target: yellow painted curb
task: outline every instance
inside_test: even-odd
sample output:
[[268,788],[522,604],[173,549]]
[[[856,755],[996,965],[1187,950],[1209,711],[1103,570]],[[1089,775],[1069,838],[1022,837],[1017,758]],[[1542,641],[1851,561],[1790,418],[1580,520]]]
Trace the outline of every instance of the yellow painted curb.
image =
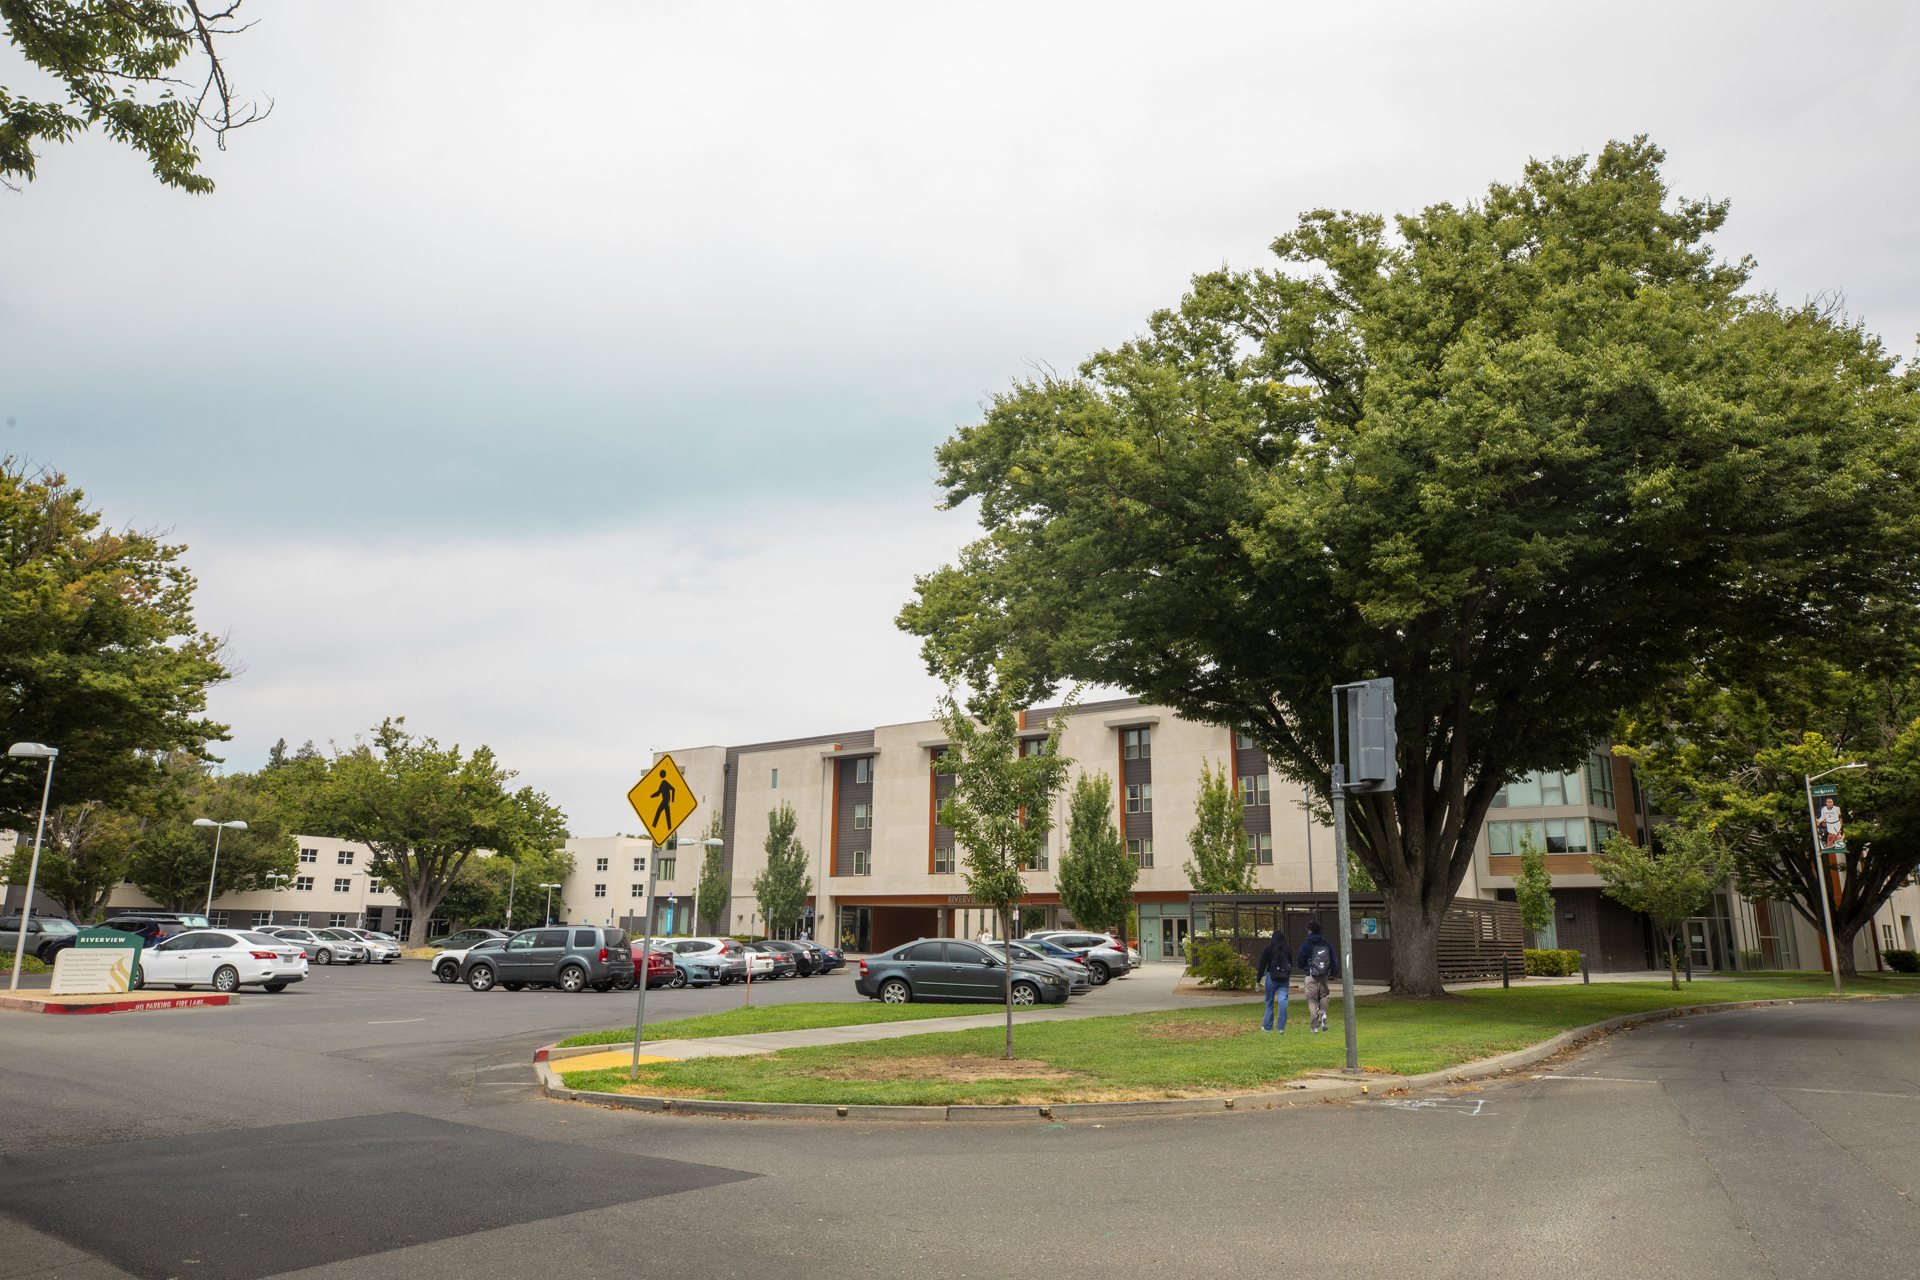
[[[633,1049],[629,1048],[569,1058],[548,1064],[559,1074],[564,1075],[582,1071],[603,1070],[632,1065],[633,1059]],[[644,1064],[676,1061],[676,1059],[642,1053],[638,1060]]]

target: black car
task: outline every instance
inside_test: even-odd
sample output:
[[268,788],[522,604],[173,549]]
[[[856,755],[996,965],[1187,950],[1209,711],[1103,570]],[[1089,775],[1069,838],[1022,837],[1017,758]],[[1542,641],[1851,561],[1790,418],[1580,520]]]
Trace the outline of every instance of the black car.
[[[931,1001],[1002,1002],[1006,1000],[1008,976],[1000,957],[974,943],[953,939],[924,939],[896,948],[889,953],[860,960],[855,986],[859,994],[888,1003]],[[1011,978],[1014,1005],[1065,1004],[1070,994],[1069,984],[1057,973],[1015,962]]]
[[176,934],[210,927],[206,916],[195,914],[154,911],[126,911],[105,920],[104,926],[121,932],[140,935],[149,946]]
[[[782,940],[770,940],[760,945],[790,956],[794,962],[797,976],[808,977],[822,971],[821,958],[811,944]],[[775,976],[782,976],[778,971],[778,964]]]
[[[51,966],[58,951],[71,947],[79,933],[78,927],[65,918],[32,916],[28,918],[24,952]],[[22,920],[17,916],[0,920],[0,950],[13,951],[19,942]]]
[[846,966],[845,954],[840,950],[820,943],[807,943],[815,948],[821,959],[819,972],[825,974]]
[[767,955],[772,959],[774,967],[771,977],[775,979],[796,976],[799,970],[796,955],[781,949],[781,944],[767,941],[744,944],[747,950]]
[[618,981],[633,981],[635,965],[631,941],[623,929],[567,927],[530,929],[516,933],[502,949],[470,952],[462,961],[458,978],[476,992],[487,992],[497,985],[513,992],[529,986],[553,986],[572,993],[589,988],[603,992],[612,990]]

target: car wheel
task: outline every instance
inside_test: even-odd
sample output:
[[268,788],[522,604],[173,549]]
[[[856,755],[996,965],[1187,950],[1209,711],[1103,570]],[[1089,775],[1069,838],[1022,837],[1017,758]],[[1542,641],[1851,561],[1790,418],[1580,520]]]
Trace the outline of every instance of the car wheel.
[[483,964],[475,966],[468,972],[467,983],[473,991],[483,993],[491,989],[495,984],[496,975],[491,967]]
[[451,984],[458,980],[458,966],[450,963],[441,965],[434,973],[441,982]]
[[287,984],[277,982],[273,983],[265,984],[263,989],[267,992],[276,994],[284,991]]
[[614,985],[613,981],[609,979],[592,983],[593,990],[600,993],[607,993],[611,991]]
[[614,988],[618,991],[624,992],[633,990],[636,984],[634,978],[630,977],[623,977],[614,981]]
[[1012,985],[1011,996],[1012,1003],[1016,1006],[1029,1006],[1039,1003],[1039,992],[1032,984],[1024,982],[1017,982]]
[[129,991],[137,991],[144,989],[145,982],[143,969],[136,965],[129,982]]
[[231,966],[221,966],[214,973],[212,979],[212,986],[215,991],[225,993],[232,993],[238,990],[240,982],[237,970]]
[[583,969],[576,965],[568,965],[558,975],[558,986],[563,992],[574,993],[580,991],[586,984],[586,975]]
[[330,950],[322,949],[316,951],[315,959],[317,963],[324,965],[331,965],[332,961],[332,954]]
[[731,975],[723,975],[718,980],[718,985],[723,986],[731,985],[734,979]]
[[669,984],[673,989],[684,989],[687,985],[687,979],[684,972],[676,969],[674,975]]
[[500,984],[504,989],[510,992],[517,992],[523,990],[527,984],[515,982],[508,982]]
[[898,979],[890,979],[880,984],[879,997],[883,1003],[894,1004],[903,1004],[911,1002],[911,990],[905,981]]
[[1095,986],[1105,985],[1110,979],[1110,971],[1104,963],[1095,961],[1089,965],[1088,974],[1090,982]]

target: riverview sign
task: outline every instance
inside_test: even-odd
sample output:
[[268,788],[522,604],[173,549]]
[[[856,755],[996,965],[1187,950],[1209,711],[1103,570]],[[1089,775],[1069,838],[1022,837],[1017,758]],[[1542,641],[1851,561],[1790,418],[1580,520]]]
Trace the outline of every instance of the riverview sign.
[[49,994],[54,995],[105,994],[124,993],[132,989],[132,977],[138,970],[143,940],[141,936],[103,927],[80,932],[73,947],[57,952]]

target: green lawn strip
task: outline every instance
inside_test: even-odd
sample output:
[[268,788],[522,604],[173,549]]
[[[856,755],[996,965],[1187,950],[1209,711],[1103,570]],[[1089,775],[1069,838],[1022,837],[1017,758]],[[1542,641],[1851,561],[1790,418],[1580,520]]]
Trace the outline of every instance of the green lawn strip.
[[[655,1039],[703,1038],[971,1015],[994,1010],[986,1005],[884,1004],[868,1001],[859,1003],[799,1003],[759,1006],[648,1024],[648,1037]],[[632,1043],[634,1028],[586,1033],[560,1041],[558,1047]]]
[[[1316,1036],[1307,1033],[1305,1002],[1295,999],[1285,1036],[1260,1034],[1260,1007],[1247,1005],[1015,1025],[1015,1056],[1043,1061],[1051,1070],[1078,1072],[1081,1078],[953,1082],[941,1079],[848,1080],[820,1078],[820,1073],[882,1069],[890,1059],[955,1056],[998,1057],[1004,1053],[1004,1028],[925,1034],[857,1044],[796,1048],[765,1056],[708,1058],[642,1066],[637,1082],[624,1070],[570,1073],[563,1077],[569,1088],[738,1100],[909,1105],[985,1104],[1127,1097],[1173,1097],[1260,1090],[1345,1061],[1336,1003],[1331,1031]],[[1825,978],[1694,983],[1675,993],[1664,983],[1621,983],[1464,992],[1462,1000],[1430,1004],[1371,999],[1360,1002],[1359,1057],[1365,1066],[1398,1074],[1427,1072],[1525,1047],[1570,1028],[1632,1013],[1704,1004],[1831,994]],[[1852,985],[1854,993],[1920,991],[1920,979],[1873,978]]]

